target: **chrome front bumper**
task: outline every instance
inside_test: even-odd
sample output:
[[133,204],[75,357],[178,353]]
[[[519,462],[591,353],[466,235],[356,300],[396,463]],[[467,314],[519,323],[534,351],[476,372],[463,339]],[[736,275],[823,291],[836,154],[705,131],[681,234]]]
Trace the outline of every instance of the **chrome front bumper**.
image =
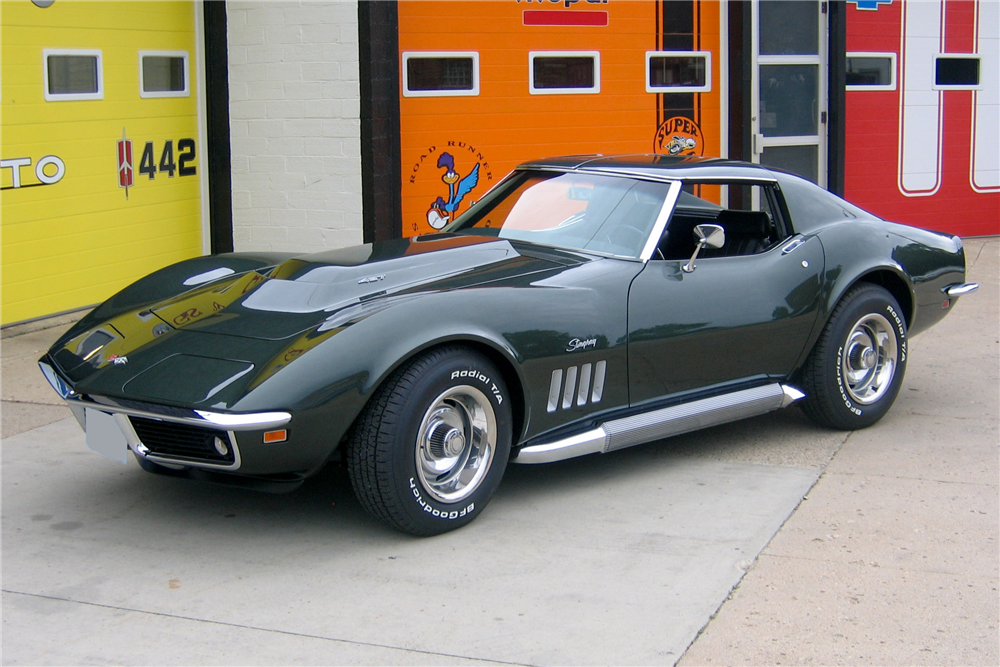
[[[39,360],[39,367],[53,388],[67,403],[81,427],[86,431],[86,410],[96,410],[113,416],[124,435],[130,449],[140,456],[169,468],[195,467],[204,469],[232,471],[239,469],[241,460],[237,437],[237,432],[269,430],[281,427],[291,422],[291,414],[286,412],[226,413],[158,405],[134,401],[116,400],[104,397],[92,397],[79,394],[50,364]],[[184,425],[228,434],[233,450],[234,462],[224,464],[202,461],[180,460],[155,454],[140,440],[130,417],[134,417]]]

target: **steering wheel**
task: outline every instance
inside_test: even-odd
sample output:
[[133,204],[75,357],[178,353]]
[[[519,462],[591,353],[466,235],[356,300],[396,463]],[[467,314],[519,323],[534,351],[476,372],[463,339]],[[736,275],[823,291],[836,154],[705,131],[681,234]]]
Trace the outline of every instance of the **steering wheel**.
[[625,250],[629,253],[638,253],[641,249],[645,242],[647,234],[638,228],[628,225],[617,225],[606,233],[605,239],[608,244]]

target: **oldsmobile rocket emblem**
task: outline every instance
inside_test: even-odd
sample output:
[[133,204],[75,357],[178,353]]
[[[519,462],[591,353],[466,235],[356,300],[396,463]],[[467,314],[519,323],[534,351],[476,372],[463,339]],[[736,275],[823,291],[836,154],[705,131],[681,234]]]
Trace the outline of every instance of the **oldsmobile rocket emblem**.
[[134,185],[134,173],[132,147],[132,141],[127,139],[125,128],[123,127],[122,139],[117,142],[118,172],[118,183],[119,187],[124,188],[126,199],[128,199],[128,188]]

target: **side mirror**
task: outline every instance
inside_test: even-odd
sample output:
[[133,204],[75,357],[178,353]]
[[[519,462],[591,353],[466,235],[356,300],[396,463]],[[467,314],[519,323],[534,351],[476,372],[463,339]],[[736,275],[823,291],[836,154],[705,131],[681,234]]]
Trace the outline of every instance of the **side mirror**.
[[724,229],[721,225],[713,224],[702,224],[695,227],[693,231],[694,236],[697,241],[696,247],[688,263],[683,266],[682,270],[687,273],[693,272],[696,267],[695,261],[700,251],[706,246],[715,249],[721,248],[725,243],[725,233]]

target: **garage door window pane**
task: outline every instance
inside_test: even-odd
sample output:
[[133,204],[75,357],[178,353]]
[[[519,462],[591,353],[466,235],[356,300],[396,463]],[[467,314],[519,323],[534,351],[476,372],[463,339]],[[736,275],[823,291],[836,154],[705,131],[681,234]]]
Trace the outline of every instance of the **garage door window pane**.
[[103,95],[102,84],[101,59],[99,51],[72,52],[54,52],[46,50],[44,54],[45,62],[45,100],[63,100],[101,99]]
[[403,61],[404,96],[471,96],[479,94],[478,53],[403,53]]
[[531,71],[530,92],[534,94],[555,93],[571,94],[576,93],[599,93],[599,58],[597,54],[550,54],[531,54]]
[[409,90],[471,90],[473,82],[472,58],[455,59],[443,58],[420,58],[408,60]]
[[848,90],[895,90],[895,63],[894,54],[878,55],[856,55],[848,54],[846,70],[846,82]]
[[188,90],[187,79],[187,55],[145,55],[141,57],[142,77],[142,93],[177,93],[186,94]]
[[711,91],[710,72],[710,53],[669,53],[647,52],[647,92],[707,92]]
[[965,89],[978,87],[980,80],[980,59],[975,57],[964,58],[938,57],[935,62],[935,87]]

